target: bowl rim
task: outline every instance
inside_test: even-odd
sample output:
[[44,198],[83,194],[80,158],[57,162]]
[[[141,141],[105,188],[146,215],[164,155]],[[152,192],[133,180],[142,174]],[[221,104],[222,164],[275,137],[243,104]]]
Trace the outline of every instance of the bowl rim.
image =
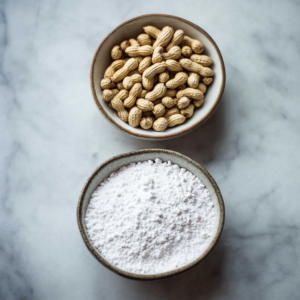
[[[77,208],[77,222],[83,240],[86,246],[93,256],[108,269],[126,278],[138,280],[156,280],[174,276],[190,269],[198,264],[210,253],[217,243],[219,239],[223,229],[225,218],[225,208],[223,198],[216,182],[207,170],[201,165],[187,156],[175,151],[163,149],[144,149],[142,150],[137,150],[120,154],[112,157],[101,164],[94,170],[85,183],[79,197]],[[216,233],[213,239],[205,251],[197,258],[191,262],[177,269],[165,272],[153,274],[142,274],[132,273],[121,269],[111,264],[97,252],[90,242],[85,232],[82,220],[82,209],[84,197],[89,185],[96,175],[106,166],[119,159],[140,155],[147,153],[155,153],[159,156],[160,153],[165,153],[176,156],[187,161],[192,164],[204,174],[211,184],[217,197],[220,209],[220,218]]]
[[[214,113],[220,102],[224,91],[226,79],[226,75],[224,62],[220,51],[217,45],[210,35],[203,29],[197,25],[185,19],[176,16],[164,14],[145,14],[130,19],[122,23],[116,27],[110,32],[107,35],[102,41],[97,48],[94,54],[90,70],[90,81],[92,92],[93,97],[96,104],[98,108],[109,122],[120,130],[128,134],[138,138],[151,139],[156,140],[160,140],[172,138],[177,137],[181,135],[191,131],[196,128],[207,120]],[[204,117],[194,124],[185,129],[175,133],[171,133],[163,132],[158,135],[145,135],[142,133],[136,133],[129,130],[120,125],[113,120],[106,112],[98,100],[93,80],[96,58],[103,44],[109,37],[113,33],[126,24],[142,18],[148,17],[152,17],[154,16],[170,18],[173,18],[186,23],[202,33],[202,34],[206,36],[211,43],[215,49],[219,58],[221,65],[222,81],[218,96],[213,106]]]

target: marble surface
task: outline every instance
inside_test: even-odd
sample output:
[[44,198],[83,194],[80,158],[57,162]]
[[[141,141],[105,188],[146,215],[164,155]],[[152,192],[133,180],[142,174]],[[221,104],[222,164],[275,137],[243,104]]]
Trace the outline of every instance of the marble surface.
[[[0,299],[50,299],[131,299],[239,299],[299,299],[300,265],[299,258],[300,240],[299,229],[300,161],[299,157],[300,139],[299,69],[300,65],[300,6],[298,1],[169,1],[153,0],[144,2],[129,1],[63,1],[0,1],[0,99],[1,103],[0,164]],[[217,181],[224,197],[226,208],[225,227],[219,243],[205,262],[190,271],[177,277],[155,282],[137,282],[122,278],[106,269],[93,258],[82,242],[76,222],[76,207],[79,194],[86,179],[97,165],[114,155],[132,150],[155,147],[175,150],[189,156],[204,165]],[[163,142],[145,142],[123,135],[104,120],[93,102],[89,84],[89,68],[94,51],[106,34],[120,23],[134,16],[154,12],[178,15],[199,25],[208,31],[218,44],[223,55],[227,73],[227,84],[222,103],[213,117],[197,130],[181,138]]]

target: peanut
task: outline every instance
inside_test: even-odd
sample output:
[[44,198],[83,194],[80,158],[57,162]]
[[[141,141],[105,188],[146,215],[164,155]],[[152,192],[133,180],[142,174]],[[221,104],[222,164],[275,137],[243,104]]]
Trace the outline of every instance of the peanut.
[[151,56],[146,56],[148,57],[144,57],[142,61],[139,64],[138,70],[141,74],[142,73],[151,65]]
[[140,98],[144,98],[145,96],[148,92],[147,90],[142,90],[142,91],[139,96]]
[[139,74],[133,74],[135,75],[125,77],[123,81],[123,85],[125,89],[131,89],[134,84],[136,83],[140,83],[142,80],[142,76]]
[[135,83],[131,89],[129,93],[129,95],[124,101],[124,105],[126,108],[130,108],[135,105],[136,99],[140,94],[142,90],[142,84],[140,83]]
[[183,46],[190,46],[195,53],[200,54],[204,50],[203,46],[199,40],[193,39],[187,36],[184,36],[184,37],[181,44]]
[[175,97],[177,92],[177,90],[175,89],[169,89],[171,90],[167,90],[164,96],[167,97],[167,96],[171,97]]
[[177,125],[182,124],[186,119],[187,118],[180,114],[176,114],[169,116],[167,120],[168,124],[168,127],[173,127]]
[[192,51],[191,47],[187,46],[183,46],[181,52],[184,57],[190,57],[192,55]]
[[183,90],[177,92],[176,96],[178,99],[184,97],[186,97],[197,100],[202,100],[204,99],[204,95],[203,94],[200,90],[191,88],[187,88]]
[[155,84],[158,80],[158,75],[156,75],[153,77],[154,82]]
[[129,125],[133,127],[137,127],[140,123],[140,122],[142,115],[142,110],[137,107],[133,107],[130,111],[129,113],[128,120]]
[[127,76],[129,72],[137,68],[138,64],[138,60],[134,58],[131,58],[125,63],[123,67],[114,73],[111,79],[113,80],[111,81],[117,82],[121,81],[123,79]]
[[193,54],[190,58],[192,61],[202,65],[202,66],[206,67],[210,66],[213,62],[211,58],[209,56],[205,55],[201,55]]
[[123,110],[117,112],[117,113],[119,117],[122,121],[127,123],[128,121],[128,117],[129,115],[127,110],[125,109]]
[[168,51],[174,46],[178,46],[182,42],[184,35],[184,31],[182,30],[176,30],[174,34],[172,39],[168,45],[167,44],[166,51]]
[[112,63],[106,70],[104,74],[104,78],[111,78],[117,70],[121,69],[125,64],[126,62],[126,60],[124,59],[120,60],[117,60]]
[[187,118],[191,118],[194,112],[195,107],[194,104],[192,104],[188,105],[185,109],[183,109],[180,111],[181,115],[182,115]]
[[183,90],[187,88],[186,84],[185,84],[178,86],[177,90],[180,91],[178,90]]
[[167,90],[167,89],[163,83],[158,83],[153,90],[153,91],[147,93],[145,97],[145,99],[150,101],[154,101],[159,98],[162,98],[165,94]]
[[207,87],[204,83],[200,82],[202,83],[199,83],[198,88],[203,94],[205,94],[207,89]]
[[167,111],[166,112],[164,116],[166,118],[170,117],[170,116],[175,114],[179,114],[179,109],[177,107],[173,107],[175,108],[172,108]]
[[117,85],[118,90],[120,90],[125,89],[122,82],[119,82]]
[[142,110],[142,112],[152,111],[154,108],[154,104],[150,101],[149,101],[141,98],[136,101],[136,106]]
[[118,46],[114,46],[111,51],[111,56],[113,60],[117,60],[121,58],[122,56],[122,49],[121,47],[117,45]]
[[112,81],[112,80],[108,78],[104,78],[103,80],[102,78],[100,85],[102,89],[106,89],[115,88],[116,86],[117,85],[113,82]]
[[212,77],[204,77],[203,79],[202,77],[202,82],[206,85],[210,85],[212,83],[213,79]]
[[125,108],[123,102],[120,100],[123,100],[128,97],[128,91],[124,89],[124,90],[119,91],[114,97],[111,102],[112,107],[117,111],[121,111],[126,109]]
[[202,76],[213,76],[214,74],[212,70],[213,69],[207,68],[209,67],[204,67],[201,65],[190,60],[185,58],[186,59],[181,59],[179,62],[182,67],[188,70],[193,72],[198,73]]
[[183,71],[183,69],[179,62],[175,61],[177,60],[170,60],[172,59],[165,61],[167,69],[170,71],[175,72],[179,72]]
[[140,34],[137,38],[137,42],[142,46],[147,45],[151,45],[151,40],[149,35],[147,34]]
[[203,104],[204,100],[204,98],[200,100],[193,100],[193,105],[194,103],[195,107],[199,107]]
[[152,62],[153,64],[158,63],[162,61],[163,61],[162,52],[163,54],[163,47],[159,46],[155,48],[153,52],[152,58]]
[[160,117],[164,116],[165,112],[165,106],[161,103],[156,105],[155,105],[153,109],[153,114],[154,114],[156,118],[160,118]]
[[158,63],[154,64],[148,68],[144,71],[143,76],[147,78],[151,78],[155,76],[156,74],[161,73],[167,68],[165,67],[167,67],[165,62],[160,62],[162,63]]
[[173,46],[167,53],[163,53],[162,55],[163,59],[167,60],[168,59],[174,59],[174,60],[178,59],[181,55],[181,48],[178,46]]
[[190,99],[186,97],[183,97],[179,99],[177,103],[177,107],[180,109],[184,109],[185,108],[189,105],[191,101]]
[[143,73],[142,77],[142,81],[143,87],[147,90],[151,90],[153,86],[154,82],[154,78],[153,77],[148,79],[148,78],[145,77]]
[[168,122],[166,118],[162,117],[159,118],[155,121],[154,122],[152,128],[156,131],[160,132],[165,130],[168,126]]
[[164,47],[169,43],[173,36],[174,32],[173,28],[167,26],[162,29],[162,30],[158,35],[156,40],[153,46],[153,48],[157,48],[155,47],[160,46]]
[[187,81],[188,86],[192,88],[197,88],[199,84],[201,78],[199,74],[198,73],[190,72]]
[[160,30],[153,26],[147,26],[143,27],[144,31],[149,35],[154,38],[157,39],[157,38],[161,32]]
[[130,46],[130,44],[128,40],[124,40],[120,45],[121,48],[124,52],[126,48]]
[[177,103],[177,98],[165,97],[163,98],[162,99],[162,103],[165,107],[170,108],[174,107]]
[[110,89],[105,89],[104,91],[103,89],[102,96],[104,101],[108,102],[112,100],[118,93],[119,91],[117,89],[109,90]]
[[134,39],[129,39],[129,45],[132,46],[136,47],[140,47],[140,44]]
[[155,121],[154,117],[149,116],[147,117],[143,117],[140,122],[140,126],[144,129],[146,130],[150,129],[153,125],[154,119]]
[[125,110],[124,104],[123,103],[120,98],[114,97],[111,102],[111,104],[114,110],[119,111],[117,112]]
[[159,75],[158,79],[160,83],[164,83],[168,81],[169,79],[169,71],[167,71],[169,70],[165,71],[159,74]]
[[174,89],[183,84],[187,81],[188,77],[188,75],[184,72],[180,72],[175,75],[174,79],[169,80],[166,84],[166,87],[170,89]]
[[134,46],[129,46],[131,47],[126,48],[125,53],[127,53],[130,57],[147,56],[152,55],[153,51],[153,47],[149,45],[145,45],[145,46],[138,47]]

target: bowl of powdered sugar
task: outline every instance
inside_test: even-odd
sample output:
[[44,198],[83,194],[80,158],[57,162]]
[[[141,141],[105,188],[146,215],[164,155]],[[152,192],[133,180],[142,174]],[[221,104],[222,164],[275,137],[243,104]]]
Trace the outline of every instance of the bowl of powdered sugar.
[[209,173],[200,165],[182,154],[168,150],[154,149],[129,152],[112,158],[101,165],[95,170],[86,183],[80,196],[77,212],[79,228],[85,244],[98,261],[113,271],[123,276],[134,279],[149,280],[163,278],[175,275],[190,269],[204,259],[217,242],[222,230],[224,222],[224,203],[219,189],[216,183]]

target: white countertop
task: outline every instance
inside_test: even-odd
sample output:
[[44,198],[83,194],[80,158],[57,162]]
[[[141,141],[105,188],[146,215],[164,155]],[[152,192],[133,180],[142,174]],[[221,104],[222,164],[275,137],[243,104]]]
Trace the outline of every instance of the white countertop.
[[[1,101],[0,220],[0,299],[57,299],[125,300],[180,299],[273,299],[299,299],[300,265],[299,261],[300,161],[299,157],[300,141],[300,94],[299,71],[300,64],[299,5],[296,1],[184,1],[180,2],[155,0],[143,2],[132,1],[8,1],[0,6],[0,97]],[[108,270],[96,261],[84,246],[76,223],[76,207],[80,191],[86,179],[95,168],[111,156],[132,150],[145,148],[163,148],[178,151],[201,163],[214,177],[222,191],[226,208],[225,227],[220,240],[213,252],[201,265],[177,277],[155,282],[138,282],[122,278]],[[138,15],[157,12],[176,15],[189,20],[204,28],[218,44],[225,62],[227,79],[223,100],[217,111],[204,125],[182,138],[163,142],[145,142],[122,134],[104,119],[93,102],[89,82],[89,69],[94,51],[106,34],[123,21]]]

